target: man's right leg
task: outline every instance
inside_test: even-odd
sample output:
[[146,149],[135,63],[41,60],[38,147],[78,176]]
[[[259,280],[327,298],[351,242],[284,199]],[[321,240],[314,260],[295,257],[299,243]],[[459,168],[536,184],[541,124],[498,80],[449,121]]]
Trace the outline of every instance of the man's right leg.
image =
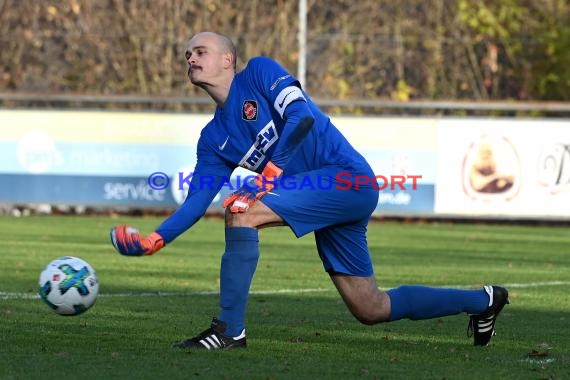
[[226,222],[225,235],[226,247],[221,261],[220,276],[220,312],[217,318],[213,319],[211,327],[195,337],[176,343],[174,347],[189,349],[231,349],[246,346],[245,327],[245,319],[249,290],[256,268],[259,256],[258,228],[283,224],[283,220],[259,200],[245,213],[232,213],[226,208]]

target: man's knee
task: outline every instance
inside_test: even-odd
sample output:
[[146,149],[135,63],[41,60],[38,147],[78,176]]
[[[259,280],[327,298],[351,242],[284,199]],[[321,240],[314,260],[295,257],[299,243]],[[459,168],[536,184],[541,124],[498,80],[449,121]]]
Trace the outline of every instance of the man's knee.
[[380,290],[377,286],[374,277],[355,277],[343,275],[332,275],[331,277],[342,297],[345,303],[354,317],[360,322],[367,325],[371,325],[388,321],[390,316],[390,299],[386,292]]
[[353,306],[350,310],[354,317],[361,323],[367,325],[372,325],[389,321],[389,312],[381,307],[383,306],[373,305],[363,305],[362,307],[358,306]]
[[284,223],[282,218],[260,201],[256,201],[246,212],[240,213],[231,213],[229,206],[225,211],[225,221],[226,227],[243,227],[262,228],[272,226],[283,225]]
[[239,213],[232,213],[228,206],[225,210],[225,223],[226,227],[257,227],[252,224],[251,216],[247,212]]

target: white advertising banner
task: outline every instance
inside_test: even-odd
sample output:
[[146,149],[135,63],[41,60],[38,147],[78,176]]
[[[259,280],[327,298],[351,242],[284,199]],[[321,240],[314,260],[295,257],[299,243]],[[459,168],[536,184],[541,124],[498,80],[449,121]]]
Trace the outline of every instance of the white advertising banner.
[[490,119],[442,119],[439,123],[438,133],[435,213],[445,215],[503,217],[512,218],[545,218],[570,219],[570,121],[562,120],[535,119],[530,120],[488,118]]

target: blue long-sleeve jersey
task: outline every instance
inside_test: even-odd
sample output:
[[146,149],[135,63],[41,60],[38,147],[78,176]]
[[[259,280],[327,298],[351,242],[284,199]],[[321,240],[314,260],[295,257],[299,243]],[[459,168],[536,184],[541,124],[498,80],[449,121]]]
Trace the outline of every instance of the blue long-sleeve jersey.
[[[155,230],[169,243],[199,220],[203,216],[222,185],[228,179],[235,168],[240,166],[260,174],[269,159],[284,170],[284,175],[294,175],[330,165],[342,166],[348,170],[369,174],[370,168],[367,162],[352,146],[302,89],[298,81],[276,62],[268,57],[256,57],[249,61],[246,68],[234,76],[224,107],[217,107],[213,119],[202,129],[197,148],[197,162],[191,181],[190,190],[184,203]],[[207,177],[209,186],[204,186],[203,177]]]

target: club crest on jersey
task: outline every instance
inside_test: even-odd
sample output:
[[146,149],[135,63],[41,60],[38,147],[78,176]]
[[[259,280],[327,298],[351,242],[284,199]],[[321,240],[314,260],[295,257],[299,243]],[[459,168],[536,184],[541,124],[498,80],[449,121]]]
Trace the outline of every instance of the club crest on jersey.
[[258,109],[258,105],[256,101],[254,100],[247,100],[243,102],[242,115],[243,120],[249,121],[253,121],[257,120]]
[[240,166],[250,170],[255,171],[266,158],[266,154],[269,149],[278,139],[278,132],[272,119],[257,135],[254,143],[239,163]]

